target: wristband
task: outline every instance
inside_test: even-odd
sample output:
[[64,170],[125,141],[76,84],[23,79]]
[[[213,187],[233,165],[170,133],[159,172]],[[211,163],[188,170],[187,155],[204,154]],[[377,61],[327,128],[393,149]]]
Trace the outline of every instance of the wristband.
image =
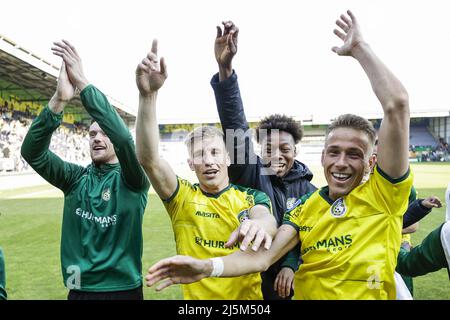
[[210,275],[210,277],[220,277],[222,274],[224,270],[224,266],[223,259],[221,258],[211,258],[210,260],[212,261],[213,265],[213,269]]

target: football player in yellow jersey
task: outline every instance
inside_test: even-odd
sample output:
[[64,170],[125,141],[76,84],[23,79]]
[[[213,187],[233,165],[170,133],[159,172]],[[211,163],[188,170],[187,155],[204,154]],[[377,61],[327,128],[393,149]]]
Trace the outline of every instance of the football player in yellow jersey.
[[[202,258],[222,256],[240,249],[257,251],[262,244],[266,250],[270,247],[273,236],[276,232],[276,222],[271,213],[270,199],[263,192],[230,184],[227,169],[230,163],[223,137],[222,131],[214,127],[204,126],[196,129],[188,135],[186,142],[189,154],[188,164],[199,180],[199,184],[193,184],[176,176],[169,164],[159,154],[159,133],[156,115],[156,99],[158,90],[163,84],[167,76],[166,65],[163,57],[159,62],[157,55],[157,43],[154,39],[151,51],[138,66],[136,72],[136,80],[139,91],[139,108],[136,127],[136,150],[138,158],[149,178],[156,192],[163,201],[171,219],[175,236],[177,253]],[[225,279],[215,278],[205,279],[197,283],[183,286],[184,299],[262,299],[260,273],[255,273],[235,278]]]
[[343,115],[331,124],[327,133],[322,158],[322,163],[328,186],[313,193],[306,202],[304,196],[298,206],[286,214],[285,223],[278,230],[270,249],[256,252],[245,252],[237,251],[225,257],[202,260],[179,256],[162,260],[151,268],[146,278],[149,286],[165,279],[156,289],[160,290],[174,283],[189,283],[210,276],[232,277],[264,270],[283,255],[300,241],[303,263],[296,275],[295,298],[300,299],[395,299],[394,271],[401,241],[402,215],[406,210],[408,197],[412,184],[408,161],[409,133],[409,110],[408,95],[404,87],[374,53],[361,34],[359,24],[354,15],[348,10],[348,16],[342,14],[336,23],[340,29],[333,32],[345,43],[340,47],[333,47],[333,51],[341,56],[351,56],[359,62],[369,78],[373,89],[383,108],[384,116],[379,132],[378,164],[372,177],[362,184],[363,176],[369,173],[372,150],[375,139],[375,131],[370,122],[356,115]]

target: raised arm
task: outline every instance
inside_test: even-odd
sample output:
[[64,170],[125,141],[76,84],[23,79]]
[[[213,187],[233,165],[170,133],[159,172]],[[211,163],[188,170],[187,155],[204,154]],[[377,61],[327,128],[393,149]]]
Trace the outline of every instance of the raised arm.
[[70,80],[80,91],[80,98],[86,110],[110,139],[113,145],[122,170],[122,176],[126,184],[134,189],[140,190],[150,187],[145,174],[136,157],[135,147],[133,139],[126,125],[115,109],[109,102],[105,95],[92,85],[90,85],[83,72],[82,63],[80,56],[74,46],[67,41],[63,40],[62,42],[55,42],[52,49],[54,54],[61,57],[67,66],[67,72]]
[[278,230],[270,250],[260,250],[256,252],[250,250],[244,251],[236,251],[230,255],[218,258],[200,260],[187,256],[176,256],[161,260],[150,268],[146,277],[147,282],[147,286],[152,286],[158,282],[164,280],[156,289],[158,291],[174,284],[186,284],[198,281],[204,278],[212,276],[219,277],[234,277],[264,271],[271,265],[278,260],[299,242],[297,231],[291,225],[282,225]]
[[348,16],[342,14],[336,23],[341,30],[335,29],[334,33],[345,42],[341,47],[333,47],[332,50],[341,56],[351,56],[359,62],[366,73],[371,83],[373,89],[383,108],[384,115],[378,135],[378,165],[390,178],[395,179],[404,176],[408,170],[409,165],[408,161],[409,147],[409,101],[407,92],[401,83],[375,54],[371,48],[364,40],[361,33],[359,23],[351,11],[347,11]]
[[52,134],[59,126],[62,120],[64,107],[73,97],[75,93],[75,87],[69,79],[67,72],[65,63],[63,62],[61,67],[56,90],[46,107],[33,122],[21,146],[21,155],[37,173],[50,183],[65,192],[71,185],[82,173],[84,169],[83,167],[64,161],[55,154],[49,150]]
[[167,77],[167,68],[163,57],[158,63],[157,48],[157,41],[153,40],[151,51],[147,55],[138,66],[136,70],[136,83],[139,90],[139,106],[136,127],[137,156],[158,195],[163,199],[169,199],[177,189],[177,179],[175,174],[169,164],[159,155],[159,130],[156,113],[156,106],[157,94]]
[[232,69],[232,61],[237,51],[237,46],[239,29],[230,21],[222,22],[223,29],[217,25],[217,33],[214,46],[215,57],[219,68],[219,73],[213,76],[211,81],[211,85],[214,91],[217,108],[219,116],[226,140],[227,149],[231,158],[231,165],[229,169],[230,180],[234,183],[254,188],[256,187],[258,168],[257,164],[258,158],[255,153],[252,141],[252,133],[249,128],[244,111],[236,73]]

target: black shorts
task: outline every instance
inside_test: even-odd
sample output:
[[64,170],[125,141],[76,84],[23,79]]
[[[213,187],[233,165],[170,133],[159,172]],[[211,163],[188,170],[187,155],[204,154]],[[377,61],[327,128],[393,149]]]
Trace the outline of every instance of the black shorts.
[[88,292],[84,291],[70,290],[68,296],[68,300],[143,300],[143,291],[142,286],[135,289],[122,291],[104,292]]

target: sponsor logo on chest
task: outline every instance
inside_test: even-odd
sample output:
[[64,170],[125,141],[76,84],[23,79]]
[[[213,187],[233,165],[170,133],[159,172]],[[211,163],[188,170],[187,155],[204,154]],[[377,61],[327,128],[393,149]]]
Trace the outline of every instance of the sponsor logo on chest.
[[203,247],[212,248],[223,249],[232,250],[235,248],[239,248],[241,244],[237,243],[232,247],[228,248],[225,248],[225,245],[226,241],[214,240],[209,239],[205,239],[201,237],[197,236],[195,236],[195,244]]
[[90,212],[82,209],[78,207],[75,211],[75,214],[85,220],[87,220],[95,223],[100,225],[103,228],[108,228],[108,227],[116,225],[118,218],[116,214],[111,216],[97,216]]
[[330,237],[330,238],[317,241],[314,245],[306,247],[307,248],[302,248],[302,254],[312,251],[316,250],[323,249],[330,253],[338,253],[351,247],[353,241],[351,233],[346,235]]

